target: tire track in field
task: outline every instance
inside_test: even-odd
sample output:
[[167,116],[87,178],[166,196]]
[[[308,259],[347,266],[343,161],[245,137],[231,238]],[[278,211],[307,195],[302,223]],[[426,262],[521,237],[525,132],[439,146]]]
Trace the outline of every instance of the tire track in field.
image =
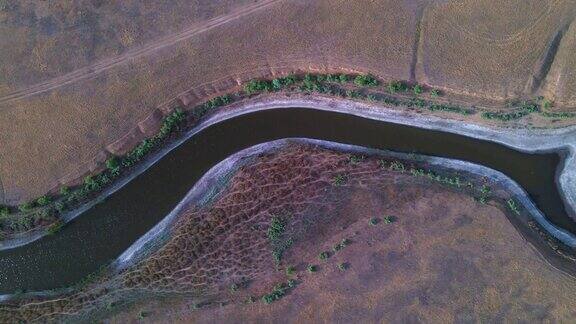
[[232,21],[254,13],[283,0],[268,0],[249,6],[245,7],[225,15],[208,20],[202,24],[189,27],[184,30],[153,42],[142,47],[127,51],[126,53],[119,56],[102,60],[93,64],[76,70],[66,74],[8,94],[0,98],[0,104],[9,102],[25,98],[58,88],[71,83],[96,76],[105,71],[139,57],[146,55],[163,48],[177,43]]

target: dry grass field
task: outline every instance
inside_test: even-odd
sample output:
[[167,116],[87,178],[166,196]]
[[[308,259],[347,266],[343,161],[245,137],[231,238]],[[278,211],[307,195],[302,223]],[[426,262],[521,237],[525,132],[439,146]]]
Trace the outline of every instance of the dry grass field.
[[[122,323],[140,320],[171,323],[176,322],[346,322],[417,321],[442,323],[464,321],[565,321],[574,317],[576,280],[550,266],[535,249],[531,247],[508,220],[506,208],[495,201],[483,205],[468,194],[422,178],[380,167],[379,158],[352,159],[350,155],[301,144],[293,144],[281,150],[261,155],[235,173],[219,197],[205,206],[189,206],[179,217],[167,242],[139,263],[116,276],[91,283],[72,293],[0,306],[0,321],[63,320],[78,322],[112,317],[112,322]],[[287,283],[291,278],[295,282],[277,300],[268,305],[262,300],[279,283]],[[316,272],[307,271],[308,265],[316,265]],[[327,251],[326,259],[319,255]]]
[[[572,101],[570,40],[574,37],[570,23],[574,13],[570,1],[550,1],[545,3],[530,1],[427,1],[407,0],[357,1],[329,0],[213,1],[176,1],[166,5],[128,1],[21,2],[2,0],[0,4],[1,51],[3,59],[0,63],[0,171],[0,203],[16,204],[41,195],[63,183],[79,179],[90,170],[96,170],[113,150],[113,144],[125,136],[144,137],[140,122],[159,112],[156,108],[192,88],[192,98],[199,100],[238,85],[242,80],[292,71],[338,70],[370,72],[384,79],[412,80],[479,98],[511,98],[543,93],[560,103]],[[560,77],[550,81],[546,76],[549,70]]]
[[527,1],[523,0],[505,1],[447,1],[443,4],[428,7],[422,20],[421,41],[417,71],[420,78],[430,84],[457,92],[483,97],[490,97],[503,100],[518,97],[530,97],[539,92],[541,83],[547,75],[566,30],[573,19],[576,8],[572,1]]

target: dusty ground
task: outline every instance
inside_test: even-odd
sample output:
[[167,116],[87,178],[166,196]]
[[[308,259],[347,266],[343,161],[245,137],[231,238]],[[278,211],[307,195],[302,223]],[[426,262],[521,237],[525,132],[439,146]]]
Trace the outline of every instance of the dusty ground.
[[506,99],[543,94],[557,102],[556,110],[573,107],[573,63],[574,29],[571,25],[575,6],[568,0],[549,1],[544,4],[532,1],[429,1],[405,0],[357,1],[314,1],[292,0],[264,1],[175,1],[167,5],[126,1],[118,2],[100,1],[46,2],[2,0],[0,4],[1,51],[3,59],[0,65],[0,181],[0,202],[17,203],[43,194],[60,183],[80,177],[88,170],[94,170],[114,149],[112,144],[126,135],[141,137],[148,131],[142,120],[158,118],[157,107],[192,89],[190,99],[197,101],[222,90],[234,88],[240,80],[290,71],[338,69],[370,72],[385,79],[411,80],[450,90],[456,94],[468,94],[473,102],[490,98]]
[[[356,180],[354,172],[345,188],[338,189],[340,198],[331,208],[323,209],[325,221],[291,249],[284,263],[296,265],[298,285],[283,299],[268,306],[259,301],[248,305],[244,304],[245,295],[256,295],[259,289],[250,287],[238,297],[231,295],[232,304],[223,306],[213,305],[205,309],[193,310],[192,301],[166,302],[154,302],[137,307],[114,318],[113,322],[121,323],[145,314],[147,320],[154,322],[219,322],[233,323],[256,322],[347,322],[433,322],[437,323],[491,321],[566,321],[576,316],[573,290],[576,286],[576,280],[553,269],[523,240],[498,206],[481,205],[468,195],[436,186],[415,183],[405,176],[384,175],[373,183],[368,179]],[[369,226],[368,221],[372,216],[382,219],[385,215],[396,215],[398,222]],[[353,243],[338,252],[332,253],[332,247],[346,237]],[[306,264],[319,264],[319,273],[306,273]],[[317,254],[329,250],[332,256],[326,261],[318,261]],[[337,269],[342,262],[349,267],[344,271]],[[258,277],[256,286],[260,286],[263,275]],[[299,200],[292,200],[295,205]]]
[[[294,144],[278,152],[265,154],[238,171],[218,198],[203,208],[191,206],[181,214],[167,243],[144,260],[114,277],[106,277],[68,294],[36,300],[25,300],[0,306],[0,321],[60,319],[74,321],[113,317],[112,322],[135,322],[140,319],[156,322],[243,322],[250,321],[359,322],[395,321],[454,322],[463,320],[564,321],[574,317],[576,280],[550,266],[508,221],[506,209],[496,200],[484,205],[473,198],[477,193],[453,189],[420,177],[390,170],[390,160],[383,169],[378,158],[351,159],[350,155],[313,147]],[[271,292],[276,284],[285,283],[291,278],[297,282],[283,298],[267,306],[261,300],[262,296]],[[284,220],[284,229],[275,241],[270,238],[269,231],[274,219]],[[286,247],[278,264],[272,255],[282,246]],[[336,252],[332,249],[344,239],[350,241]],[[305,269],[310,264],[318,266],[318,272],[310,273]],[[506,196],[505,192],[493,188],[494,197]],[[328,260],[319,260],[319,253],[329,252]],[[289,276],[284,269],[294,265],[295,273]],[[392,223],[385,223],[386,215],[395,217]],[[368,224],[371,218],[378,220],[375,225]],[[345,263],[345,271],[337,267]]]

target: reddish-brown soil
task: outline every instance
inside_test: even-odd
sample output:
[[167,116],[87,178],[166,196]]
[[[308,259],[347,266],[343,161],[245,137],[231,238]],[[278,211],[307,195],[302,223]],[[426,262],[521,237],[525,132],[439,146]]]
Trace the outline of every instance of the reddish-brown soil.
[[[278,151],[264,154],[237,171],[221,194],[206,206],[191,206],[179,216],[166,243],[142,261],[114,277],[101,279],[73,293],[34,301],[27,300],[0,307],[0,321],[43,319],[89,320],[113,315],[112,322],[136,321],[139,317],[155,322],[250,322],[254,321],[333,322],[422,321],[426,322],[547,320],[564,321],[574,317],[576,280],[552,267],[517,231],[507,219],[506,209],[495,200],[487,204],[478,203],[469,192],[453,189],[429,180],[381,167],[376,157],[353,162],[347,154],[300,144],[292,144]],[[298,283],[281,299],[267,306],[260,298],[291,277]],[[274,218],[285,220],[285,228],[278,241],[271,241],[267,234]],[[278,264],[273,259],[274,245],[292,240]],[[332,248],[345,238],[351,242],[336,253]],[[316,274],[305,271],[308,264],[318,265]],[[297,269],[294,275],[288,276],[284,270],[291,265]],[[331,256],[323,262],[318,256],[324,250]],[[505,197],[506,193],[494,187],[493,195]],[[389,224],[384,221],[386,216],[394,216],[395,221]],[[379,220],[375,226],[368,223],[371,217]],[[343,262],[348,269],[337,269]]]

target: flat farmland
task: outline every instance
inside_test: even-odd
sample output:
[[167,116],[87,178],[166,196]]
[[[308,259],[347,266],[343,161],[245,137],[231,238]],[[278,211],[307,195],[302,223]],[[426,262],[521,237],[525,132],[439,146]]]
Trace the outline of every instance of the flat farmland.
[[419,77],[431,85],[470,95],[504,100],[519,97],[528,97],[538,93],[540,86],[556,56],[557,49],[563,38],[566,29],[573,19],[574,11],[573,3],[566,1],[518,1],[497,2],[491,1],[451,1],[428,7],[423,17],[418,69]]
[[[575,12],[569,1],[509,1],[505,2],[385,0],[381,1],[306,1],[302,0],[176,2],[164,6],[123,1],[121,5],[98,1],[61,5],[31,2],[15,3],[5,0],[1,13],[3,59],[0,63],[0,170],[0,203],[15,204],[37,197],[63,184],[72,183],[99,168],[120,143],[132,138],[133,145],[155,130],[148,121],[161,118],[158,108],[187,91],[193,103],[236,88],[245,80],[293,72],[322,71],[369,72],[384,80],[402,80],[422,83],[471,100],[496,100],[504,106],[506,100],[544,95],[557,103],[554,109],[570,110],[572,99],[574,28],[569,28]],[[107,16],[91,26],[79,36],[79,28],[64,29],[65,22],[78,20],[76,11],[86,11],[86,17]],[[22,28],[24,13],[37,17]],[[89,47],[92,54],[83,53]]]

